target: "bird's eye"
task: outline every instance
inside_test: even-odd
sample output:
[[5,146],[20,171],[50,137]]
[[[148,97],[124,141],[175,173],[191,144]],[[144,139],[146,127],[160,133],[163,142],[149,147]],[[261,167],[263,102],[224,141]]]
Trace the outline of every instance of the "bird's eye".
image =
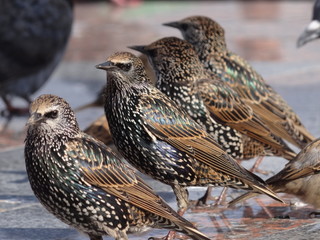
[[118,63],[117,66],[118,67],[122,70],[126,72],[127,72],[131,69],[132,65],[131,63]]
[[45,114],[45,117],[48,118],[54,119],[58,117],[58,111],[56,110],[52,110],[54,111],[51,111]]

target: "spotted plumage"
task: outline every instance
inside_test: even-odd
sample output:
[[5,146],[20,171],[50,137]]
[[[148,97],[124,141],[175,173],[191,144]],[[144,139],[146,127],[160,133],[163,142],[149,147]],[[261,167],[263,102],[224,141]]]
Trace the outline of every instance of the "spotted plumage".
[[127,240],[127,233],[146,231],[149,228],[162,228],[171,229],[182,232],[197,240],[209,240],[206,236],[201,233],[189,222],[175,212],[158,196],[144,182],[135,172],[132,168],[125,164],[119,159],[101,142],[80,131],[74,113],[66,101],[59,97],[51,95],[42,95],[33,102],[30,110],[31,116],[27,122],[28,128],[25,149],[26,168],[31,186],[36,196],[45,208],[58,218],[67,224],[89,235],[91,240],[102,240],[102,235],[109,235],[118,240]]
[[218,23],[209,18],[201,16],[192,16],[176,22],[166,23],[165,25],[177,28],[181,31],[184,38],[186,40],[194,46],[200,60],[206,69],[210,70],[213,75],[228,83],[230,87],[237,92],[244,101],[251,106],[254,111],[268,126],[273,133],[302,149],[308,143],[315,138],[308,132],[292,109],[278,93],[270,86],[263,79],[246,61],[239,56],[229,51],[226,46],[224,30]]
[[242,167],[217,144],[213,137],[194,121],[170,99],[151,84],[141,61],[131,53],[119,52],[109,57],[106,62],[96,67],[107,71],[107,82],[105,90],[105,113],[108,121],[115,145],[120,153],[134,166],[144,173],[172,187],[176,195],[180,212],[187,208],[188,202],[187,186],[200,186],[211,185],[227,186],[265,193],[274,198],[279,199],[264,186],[264,182],[258,177]]
[[[320,189],[319,191],[320,177],[319,173],[320,171],[320,139],[317,139],[310,143],[299,153],[295,159],[286,164],[286,165],[280,172],[266,180],[271,189],[279,193],[284,193],[291,194],[296,196],[305,202],[310,204],[319,209],[320,207]],[[256,194],[249,194],[244,194],[230,202],[230,206],[252,197]]]
[[296,155],[282,140],[271,133],[269,129],[253,111],[250,106],[244,103],[236,92],[223,82],[211,77],[204,69],[198,57],[191,44],[181,39],[174,37],[167,37],[154,42],[146,46],[138,46],[130,47],[144,53],[148,56],[157,76],[157,88],[171,98],[180,106],[196,121],[206,129],[229,154],[238,159],[249,159],[257,156],[272,155],[281,156],[291,160]]

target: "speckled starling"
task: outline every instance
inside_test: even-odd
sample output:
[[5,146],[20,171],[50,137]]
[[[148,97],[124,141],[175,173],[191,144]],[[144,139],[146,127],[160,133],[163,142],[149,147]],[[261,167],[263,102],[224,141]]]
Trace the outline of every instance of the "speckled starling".
[[156,87],[176,102],[180,106],[199,124],[204,127],[231,156],[238,159],[247,159],[258,156],[271,155],[275,155],[284,157],[290,160],[294,158],[296,154],[279,138],[272,134],[269,129],[252,110],[251,107],[244,103],[234,90],[229,87],[226,83],[213,78],[206,72],[191,44],[181,39],[174,37],[167,37],[154,42],[146,46],[134,46],[129,48],[137,50],[147,55],[155,71],[157,78]]
[[187,113],[179,108],[176,103],[152,85],[151,85],[140,59],[128,52],[119,52],[109,57],[105,63],[96,66],[107,71],[107,82],[105,90],[105,112],[113,138],[114,143],[120,153],[134,166],[142,172],[172,187],[178,201],[179,213],[183,214],[188,205],[187,186],[204,186],[208,185],[221,186],[226,186],[260,192],[267,194],[271,197],[279,200],[279,198],[266,188],[263,181],[259,177],[248,171],[241,166],[217,144],[213,137],[207,133],[204,129],[189,117]]
[[0,16],[0,54],[0,95],[6,105],[7,113],[10,117],[16,114],[28,114],[28,108],[18,108],[11,105],[11,97],[16,96],[20,97],[30,103],[30,96],[40,88],[47,80],[61,59],[63,55],[71,30],[73,18],[73,5],[71,0],[35,0],[31,1],[19,0],[1,1]]
[[193,45],[201,62],[202,62],[206,69],[210,70],[213,75],[228,83],[239,95],[243,100],[253,108],[254,112],[258,114],[261,119],[265,122],[273,133],[302,149],[308,143],[315,139],[306,129],[292,109],[278,93],[270,86],[263,79],[244,59],[228,50],[225,41],[224,29],[216,22],[209,18],[201,16],[192,16],[184,19],[180,21],[163,24],[165,25],[177,28],[182,32],[183,38]]
[[309,42],[319,38],[320,36],[320,0],[316,0],[313,7],[313,11],[312,20],[303,32],[299,37],[297,41],[297,46],[300,47],[304,45]]
[[74,113],[66,101],[59,97],[51,95],[42,95],[31,104],[30,111],[31,116],[27,122],[28,128],[25,151],[26,168],[31,186],[36,196],[45,208],[59,219],[84,233],[88,234],[91,240],[102,240],[102,235],[109,235],[118,240],[128,240],[127,233],[144,231],[150,228],[162,228],[171,229],[185,233],[195,240],[209,240],[206,236],[201,233],[189,222],[175,212],[158,196],[143,181],[130,167],[122,162],[101,142],[80,131]]
[[[310,143],[299,153],[295,159],[286,164],[286,166],[278,173],[270,178],[266,180],[270,188],[279,193],[284,193],[291,194],[296,196],[305,202],[310,204],[319,209],[320,209],[320,187],[319,189],[320,181],[320,139],[317,139]],[[256,195],[252,194],[244,194],[230,202],[230,206],[234,205],[239,202],[243,201]]]
[[[155,71],[157,78],[156,87],[173,100],[180,106],[198,123],[205,128],[208,133],[212,135],[225,150],[230,155],[238,160],[250,159],[254,157],[261,156],[275,155],[284,157],[290,160],[297,154],[290,150],[282,140],[273,135],[270,131],[252,111],[251,107],[247,105],[239,98],[238,94],[234,91],[225,83],[212,78],[205,70],[191,44],[185,41],[175,37],[167,37],[154,42],[146,46],[134,46],[129,48],[137,50],[147,55],[151,64]],[[206,203],[210,196],[211,189],[209,188],[205,195],[199,199],[198,204]],[[259,164],[259,160],[250,171],[258,171],[255,167]],[[223,196],[219,197],[217,203],[222,200]]]

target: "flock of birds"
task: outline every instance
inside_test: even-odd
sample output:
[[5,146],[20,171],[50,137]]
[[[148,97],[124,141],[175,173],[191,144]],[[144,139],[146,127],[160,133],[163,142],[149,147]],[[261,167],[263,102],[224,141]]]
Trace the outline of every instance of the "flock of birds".
[[[102,235],[109,235],[118,240],[128,239],[127,233],[142,232],[150,228],[162,228],[170,230],[165,239],[174,239],[175,231],[184,233],[193,239],[210,239],[182,216],[189,205],[188,186],[208,186],[207,194],[199,201],[205,204],[211,195],[211,187],[219,186],[243,189],[248,192],[228,203],[233,205],[258,194],[265,194],[278,201],[285,202],[276,194],[282,192],[295,195],[316,208],[320,208],[319,175],[320,166],[319,155],[320,141],[312,136],[289,105],[243,58],[228,50],[225,40],[224,29],[215,21],[205,16],[192,16],[181,20],[164,24],[181,30],[183,38],[165,37],[147,45],[129,47],[147,56],[156,77],[155,85],[151,80],[140,57],[128,52],[118,52],[108,57],[106,62],[97,65],[96,67],[107,72],[107,81],[96,103],[104,106],[105,116],[100,117],[95,124],[83,131],[79,127],[74,112],[66,101],[60,97],[49,94],[42,95],[31,103],[25,143],[25,161],[30,184],[35,195],[46,209],[65,223],[88,235],[91,240],[102,240]],[[0,33],[0,42],[8,45],[8,49],[0,53],[0,60],[15,61],[17,56],[9,54],[12,49],[19,48],[21,62],[12,67],[23,68],[31,71],[16,70],[22,75],[10,75],[0,62],[0,94],[6,104],[9,116],[23,112],[10,104],[9,97],[15,95],[30,101],[29,97],[44,83],[61,57],[69,36],[72,23],[72,2],[65,0],[48,0],[34,1],[34,5],[22,0],[14,0],[5,4],[16,4],[16,8],[35,8],[39,14],[38,18],[43,22],[44,14],[51,13],[51,9],[44,8],[43,4],[51,4],[64,12],[64,18],[58,18],[55,28],[60,28],[59,21],[64,27],[60,34],[54,34],[48,26],[50,19],[43,24],[47,28],[45,40],[51,35],[59,35],[52,43],[45,41],[52,53],[44,56],[30,48],[33,44],[27,41],[29,36],[36,40],[39,33],[31,27],[21,32],[21,37],[26,37],[25,45],[16,46],[9,34],[5,39]],[[177,199],[178,211],[175,211],[136,174],[135,169],[171,187]],[[264,156],[279,156],[289,160],[283,170],[265,181],[254,173]],[[297,41],[299,46],[320,36],[319,10],[315,10],[313,21]],[[255,158],[259,159],[251,171],[241,166],[238,161]],[[116,148],[131,166],[125,163],[105,145],[112,139]],[[33,85],[16,91],[12,86],[21,82],[23,86]],[[302,150],[297,154],[286,144],[291,143]],[[17,27],[24,24],[16,20]],[[35,45],[44,43],[42,38]],[[38,79],[31,85],[31,79]],[[0,13],[0,22],[4,21]],[[316,9],[320,1],[315,4]]]

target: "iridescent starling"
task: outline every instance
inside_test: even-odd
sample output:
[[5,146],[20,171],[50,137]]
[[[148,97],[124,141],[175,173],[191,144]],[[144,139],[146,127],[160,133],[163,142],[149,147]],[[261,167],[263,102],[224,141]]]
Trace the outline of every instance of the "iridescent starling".
[[[156,87],[183,108],[186,112],[210,134],[214,137],[227,153],[238,160],[250,159],[259,156],[259,157],[271,155],[281,156],[290,160],[296,155],[282,140],[273,135],[270,131],[253,112],[251,108],[241,100],[237,93],[230,88],[227,84],[212,77],[205,70],[191,44],[178,38],[172,37],[167,37],[154,42],[146,46],[134,46],[129,48],[137,50],[147,55],[152,66],[155,71],[157,78]],[[199,199],[199,203],[206,203],[211,194],[210,188],[203,197]],[[255,171],[256,163],[251,171]],[[224,197],[220,196],[217,203]]]
[[182,232],[194,239],[209,240],[206,236],[201,233],[189,222],[175,212],[158,196],[143,181],[139,176],[135,174],[134,170],[120,160],[101,142],[80,131],[74,113],[66,101],[59,97],[51,95],[42,95],[31,104],[30,112],[31,116],[27,123],[28,127],[25,150],[26,168],[31,186],[36,196],[46,209],[67,224],[89,235],[91,240],[102,240],[102,235],[109,235],[118,240],[127,240],[127,233],[146,231],[149,228],[164,228]]
[[61,59],[67,44],[71,31],[73,19],[73,7],[72,0],[34,0],[30,1],[20,0],[11,0],[9,1],[1,1],[0,16],[0,95],[6,105],[6,109],[8,116],[19,114],[28,114],[28,108],[20,108],[14,107],[11,103],[11,98],[16,97],[20,97],[30,103],[30,96],[40,88],[46,82]]
[[209,18],[201,16],[192,16],[176,22],[166,23],[165,25],[177,28],[182,32],[183,38],[193,45],[201,62],[202,62],[206,69],[210,70],[213,75],[226,82],[234,89],[245,102],[251,106],[254,111],[268,126],[273,133],[302,149],[308,143],[315,139],[302,124],[298,117],[292,109],[278,93],[270,86],[263,79],[244,59],[228,50],[225,41],[224,29],[216,22]]
[[[270,178],[266,180],[268,186],[276,192],[281,193],[285,193],[295,195],[303,201],[312,205],[316,208],[320,209],[320,173],[320,139],[317,139],[310,143],[299,153],[295,159],[286,164],[286,166],[278,173]],[[244,194],[230,202],[230,206],[234,205],[239,202],[243,201],[256,195],[252,194]]]
[[236,92],[232,89],[224,82],[210,76],[205,70],[191,44],[181,39],[174,37],[167,37],[154,42],[146,46],[134,46],[129,48],[137,50],[147,55],[155,71],[157,78],[156,87],[172,99],[188,113],[195,121],[206,129],[229,154],[238,159],[248,159],[256,156],[273,155],[281,156],[290,160],[294,158],[296,154],[279,138],[272,134],[269,129],[252,110],[250,106],[243,102]]
[[217,144],[213,137],[207,133],[204,129],[189,117],[187,113],[179,108],[176,103],[156,88],[151,85],[140,59],[128,52],[119,52],[109,57],[105,63],[100,64],[96,67],[107,71],[107,82],[105,90],[105,112],[110,128],[115,146],[125,159],[142,172],[172,187],[178,201],[179,213],[183,214],[188,205],[187,186],[226,186],[260,192],[268,194],[271,198],[280,199],[264,186],[264,181],[241,166]]
[[320,0],[316,0],[313,7],[313,11],[312,20],[303,32],[299,37],[297,42],[297,46],[300,47],[309,42],[319,38],[320,36]]

